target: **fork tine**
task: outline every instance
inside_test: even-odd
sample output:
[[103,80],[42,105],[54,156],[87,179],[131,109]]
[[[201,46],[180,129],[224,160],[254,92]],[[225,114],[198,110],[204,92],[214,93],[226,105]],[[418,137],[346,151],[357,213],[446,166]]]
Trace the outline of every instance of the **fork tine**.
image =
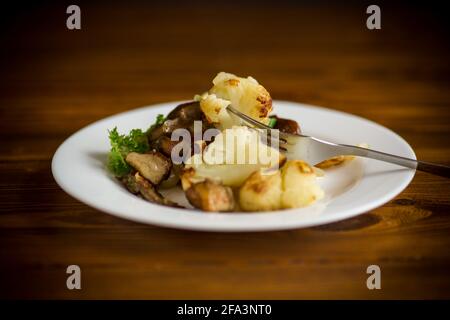
[[[251,124],[257,128],[261,129],[266,130],[269,138],[272,136],[271,133],[274,129],[258,121],[257,121],[243,113],[237,110],[230,105],[227,106],[227,111],[232,113],[238,117],[246,122]],[[283,143],[288,144],[285,134],[278,130],[278,140]],[[251,127],[247,125],[247,126],[251,128]]]
[[230,112],[234,114],[240,118],[244,120],[261,129],[271,130],[272,128],[258,121],[257,121],[243,113],[237,110],[230,105],[228,105],[226,109]]
[[[282,138],[274,138],[270,133],[266,136],[267,138],[267,140],[263,142],[270,146],[277,145],[277,148],[283,151],[283,152],[287,152],[288,151],[287,149],[288,145],[292,145]],[[254,130],[260,133],[258,129],[248,125],[247,123],[244,123],[245,126],[252,130]]]
[[[261,129],[267,130],[269,133],[274,129],[260,122],[241,112],[236,109],[230,105],[227,106],[227,111],[232,113],[236,116],[245,121]],[[279,138],[285,142],[283,143],[291,144],[287,142],[287,141],[289,137],[294,137],[298,136],[305,137],[309,137],[309,136],[301,134],[292,134],[283,132],[279,130],[278,129],[279,134]]]
[[[315,164],[336,155],[341,154],[336,152],[335,144],[305,135],[296,135],[287,133],[283,133],[278,130],[277,131],[279,138],[275,139],[270,133],[275,130],[257,121],[233,108],[232,106],[228,106],[226,110],[244,121],[244,125],[254,130],[262,129],[267,131],[270,143],[278,143],[278,149],[285,153],[288,158],[290,157],[294,159],[301,159],[309,163]],[[315,150],[315,152],[311,152],[311,150]]]

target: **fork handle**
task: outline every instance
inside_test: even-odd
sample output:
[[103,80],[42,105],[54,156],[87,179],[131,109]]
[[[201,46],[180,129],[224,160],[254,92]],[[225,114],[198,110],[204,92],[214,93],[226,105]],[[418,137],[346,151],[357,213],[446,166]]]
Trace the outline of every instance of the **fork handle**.
[[430,173],[436,175],[448,178],[450,178],[450,167],[445,165],[437,164],[421,161],[417,161],[417,168],[415,169],[422,171]]
[[346,154],[360,156],[387,162],[399,165],[405,167],[422,171],[426,172],[443,177],[450,178],[450,167],[445,165],[416,160],[404,157],[402,157],[382,152],[365,148],[347,145],[340,145],[345,148]]

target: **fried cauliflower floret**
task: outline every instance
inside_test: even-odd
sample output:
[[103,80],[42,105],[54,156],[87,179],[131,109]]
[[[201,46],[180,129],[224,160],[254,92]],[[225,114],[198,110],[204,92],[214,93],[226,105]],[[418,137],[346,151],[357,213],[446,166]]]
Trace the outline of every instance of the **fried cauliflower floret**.
[[200,106],[209,121],[222,128],[229,128],[234,121],[227,112],[225,108],[230,104],[235,108],[254,119],[267,124],[269,120],[268,116],[272,109],[272,100],[267,90],[254,79],[250,77],[246,78],[242,78],[229,73],[221,72],[213,79],[213,87],[206,93],[201,96],[196,96],[196,100],[200,100]]
[[316,179],[316,175],[312,167],[305,162],[300,160],[290,160],[281,168],[282,182],[282,186],[283,192],[281,198],[281,204],[282,208],[294,208],[303,207],[311,204],[318,200],[323,199],[324,193],[317,183]]
[[230,101],[223,99],[219,98],[214,94],[206,94],[202,96],[200,102],[200,106],[208,122],[209,122],[222,129],[228,128],[232,127],[234,123],[234,119],[227,113],[226,107],[230,104]]
[[281,174],[279,170],[265,173],[261,171],[257,171],[250,175],[239,190],[239,203],[242,210],[247,211],[264,211],[277,210],[281,208],[282,182]]
[[226,186],[234,187],[238,187],[254,172],[260,169],[276,168],[282,165],[287,158],[277,150],[268,146],[261,141],[257,132],[246,127],[234,127],[225,130],[220,134],[216,136],[214,141],[205,148],[202,154],[196,154],[186,161],[186,168],[193,168],[195,173],[194,177],[199,179],[204,178],[220,181]]
[[258,171],[249,176],[239,190],[239,203],[241,208],[246,211],[265,211],[282,209],[303,207],[311,204],[324,197],[324,193],[317,183],[314,169],[304,162],[297,160],[290,160],[280,169],[265,175],[263,171]]

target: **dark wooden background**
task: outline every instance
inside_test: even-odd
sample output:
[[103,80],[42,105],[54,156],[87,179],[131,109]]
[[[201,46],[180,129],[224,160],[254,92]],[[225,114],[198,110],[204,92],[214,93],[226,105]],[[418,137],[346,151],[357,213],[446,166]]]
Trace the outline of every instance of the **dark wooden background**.
[[[50,170],[51,158],[57,147],[71,134],[89,123],[115,113],[158,102],[189,99],[196,93],[208,87],[213,76],[220,70],[256,77],[276,98],[320,105],[366,117],[394,130],[407,140],[421,159],[450,164],[450,94],[449,35],[444,8],[431,3],[382,5],[382,31],[368,31],[365,26],[367,2],[334,5],[330,2],[297,4],[293,2],[259,3],[224,2],[213,4],[207,2],[154,4],[125,1],[121,4],[79,2],[82,12],[82,31],[68,31],[65,25],[67,3],[37,3],[3,9],[1,22],[0,139],[0,296],[4,298],[275,298],[450,298],[450,181],[418,172],[411,185],[395,199],[382,207],[353,219],[321,227],[283,232],[225,234],[182,231],[137,224],[116,218],[95,210],[71,198],[56,185]],[[66,266],[77,263],[82,269],[82,291],[66,290]],[[369,291],[366,287],[366,267],[373,263],[382,268],[382,289]]]

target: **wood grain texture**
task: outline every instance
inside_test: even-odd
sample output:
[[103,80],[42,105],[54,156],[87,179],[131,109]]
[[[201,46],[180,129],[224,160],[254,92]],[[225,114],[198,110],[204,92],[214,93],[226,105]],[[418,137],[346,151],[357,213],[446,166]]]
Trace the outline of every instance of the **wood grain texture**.
[[[271,93],[273,98],[296,101],[329,107],[369,118],[397,132],[407,140],[421,159],[450,165],[450,78],[448,26],[441,8],[434,6],[382,6],[382,31],[368,31],[365,27],[365,5],[332,6],[328,3],[297,5],[293,2],[273,4],[210,4],[206,2],[171,5],[128,2],[124,5],[105,3],[96,5],[82,3],[82,31],[68,31],[65,27],[65,8],[62,4],[35,5],[27,10],[16,8],[2,23],[0,116],[0,297],[5,298],[207,298],[297,299],[302,298],[450,298],[450,181],[419,172],[409,187],[388,204],[356,218],[320,227],[284,232],[220,234],[171,230],[129,222],[94,210],[68,196],[54,182],[50,169],[51,158],[58,145],[73,132],[92,122],[109,115],[152,103],[187,99],[208,86],[213,75],[222,70],[256,77]],[[76,263],[82,268],[82,291],[68,291],[65,286],[65,268]],[[365,269],[373,263],[382,267],[382,290],[367,290]]]

